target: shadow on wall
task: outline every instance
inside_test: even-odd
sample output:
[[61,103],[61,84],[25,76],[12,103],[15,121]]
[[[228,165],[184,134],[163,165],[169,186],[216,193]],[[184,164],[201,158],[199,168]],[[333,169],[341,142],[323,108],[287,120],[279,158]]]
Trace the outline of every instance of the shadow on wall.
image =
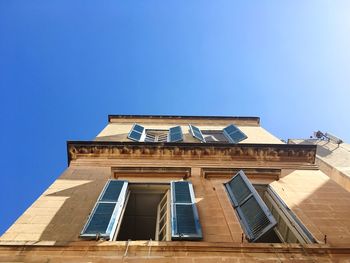
[[98,197],[105,183],[105,180],[94,180],[94,181],[77,186],[64,190],[45,195],[48,196],[61,196],[68,197],[47,226],[40,237],[40,241],[55,241],[63,244],[72,241],[79,240],[79,235],[86,221],[88,216]]
[[[289,193],[295,205],[290,207],[319,242],[323,243],[325,235],[327,235],[327,243],[333,245],[350,245],[350,193],[341,187],[332,180],[329,179],[310,193],[307,193],[305,189],[301,186]],[[301,197],[304,194],[303,200],[298,202],[295,198]]]

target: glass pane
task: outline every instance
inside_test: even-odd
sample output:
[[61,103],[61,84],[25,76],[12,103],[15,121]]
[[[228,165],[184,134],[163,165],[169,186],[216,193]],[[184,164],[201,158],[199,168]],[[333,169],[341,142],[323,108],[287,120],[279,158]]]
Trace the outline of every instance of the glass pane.
[[138,132],[141,133],[143,132],[144,128],[143,126],[136,124],[135,123],[133,130]]
[[96,234],[100,233],[101,234],[105,234],[109,223],[113,212],[116,205],[116,203],[99,203],[90,221],[88,226],[85,231],[84,234]]
[[232,133],[229,135],[234,142],[238,142],[245,139],[246,137],[247,136],[240,131],[235,131],[237,132]]
[[103,195],[100,200],[100,201],[111,202],[117,202],[122,188],[124,184],[124,181],[110,181]]
[[170,133],[170,140],[171,142],[178,141],[182,140],[182,133]]
[[141,137],[141,133],[140,133],[133,131],[132,131],[129,136],[131,136],[129,137],[135,140],[139,141]]
[[229,134],[230,134],[238,130],[239,129],[235,126],[231,124],[232,125],[230,125],[223,129],[228,133]]

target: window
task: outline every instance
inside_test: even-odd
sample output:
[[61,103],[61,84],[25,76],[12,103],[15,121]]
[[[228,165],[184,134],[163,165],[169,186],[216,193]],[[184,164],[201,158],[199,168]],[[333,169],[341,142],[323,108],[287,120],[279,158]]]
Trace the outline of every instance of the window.
[[203,130],[202,133],[204,137],[205,141],[205,142],[216,143],[229,143],[229,141],[225,136],[222,131],[214,130]]
[[[106,185],[82,231],[80,236],[83,238],[92,239],[103,238],[107,240],[156,240],[160,241],[181,240],[201,240],[202,234],[195,202],[193,187],[191,183],[186,181],[174,181],[169,184],[155,183],[128,183],[127,181],[113,180],[109,180]],[[109,204],[106,208],[105,201]]]
[[167,135],[168,131],[166,130],[156,130],[146,129],[146,135],[144,141],[147,142],[165,142],[167,141],[168,133]]
[[249,242],[287,243],[312,243],[316,241],[312,236],[292,212],[277,195],[272,188],[266,185],[259,185],[253,186],[245,175],[243,171],[239,171],[225,186],[233,206],[238,216],[247,238]]
[[269,209],[276,220],[277,224],[274,230],[275,234],[277,235],[280,242],[287,243],[315,243],[316,241],[312,235],[295,215],[288,207],[273,189],[268,185],[253,185]]
[[194,137],[202,142],[213,143],[237,143],[247,138],[247,136],[239,129],[234,125],[232,124],[226,127],[222,130],[201,130],[197,127],[190,124],[189,127],[190,127],[190,131],[193,137]]
[[128,138],[134,141],[143,142],[175,142],[182,141],[183,139],[183,135],[181,127],[179,126],[172,127],[168,130],[150,129],[146,129],[142,126],[138,124],[135,123],[132,127],[128,135]]

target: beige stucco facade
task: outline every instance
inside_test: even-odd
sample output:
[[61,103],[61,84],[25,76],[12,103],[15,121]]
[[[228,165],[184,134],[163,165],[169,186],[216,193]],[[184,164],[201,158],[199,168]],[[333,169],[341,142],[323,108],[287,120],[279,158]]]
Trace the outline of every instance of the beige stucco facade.
[[[271,262],[347,262],[350,258],[350,193],[333,181],[314,164],[316,147],[284,144],[261,127],[258,121],[200,118],[189,120],[185,118],[153,118],[119,117],[110,119],[105,129],[97,136],[97,140],[85,143],[75,142],[68,143],[69,165],[65,171],[22,215],[0,238],[0,262],[145,262],[248,262],[252,261]],[[203,233],[203,241],[173,241],[161,242],[145,240],[126,241],[82,240],[79,235],[105,183],[110,179],[122,179],[131,182],[146,182],[150,183],[167,182],[184,178],[192,182],[200,221]],[[238,169],[243,169],[253,184],[268,184],[276,192],[310,232],[317,242],[311,244],[281,243],[250,243],[242,237],[243,229],[227,195],[224,185]],[[227,124],[236,122],[237,126],[249,137],[236,145],[207,145],[198,143],[185,132],[186,124],[190,121],[203,129],[222,129]],[[180,144],[144,144],[140,142],[129,142],[126,136],[134,122],[140,123],[148,127],[166,129],[177,124],[183,127],[185,141]],[[100,142],[107,136],[107,140]]]

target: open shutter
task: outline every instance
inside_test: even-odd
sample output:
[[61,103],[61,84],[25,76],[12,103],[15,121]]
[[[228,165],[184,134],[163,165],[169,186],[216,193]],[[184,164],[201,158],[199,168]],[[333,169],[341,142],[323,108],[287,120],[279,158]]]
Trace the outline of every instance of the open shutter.
[[225,184],[227,190],[231,200],[233,206],[236,210],[240,218],[241,223],[245,231],[247,237],[249,241],[254,242],[258,241],[263,235],[267,233],[275,227],[277,223],[274,217],[257,192],[246,176],[243,171],[239,171],[230,181]]
[[202,142],[206,142],[204,137],[200,129],[197,127],[190,124],[189,125],[190,131],[193,137],[194,137]]
[[183,135],[182,130],[180,126],[174,126],[176,127],[171,127],[169,130],[168,136],[168,140],[166,141],[170,142],[174,142],[181,141],[183,140]]
[[202,239],[202,233],[197,210],[195,203],[194,193],[192,184],[190,182],[182,181],[172,181],[171,184],[171,205],[172,219],[171,217],[172,225],[172,240],[198,240]]
[[234,125],[232,124],[223,129],[223,132],[224,134],[231,143],[237,143],[247,138],[247,136],[238,128]]
[[115,180],[108,181],[100,195],[85,225],[80,235],[83,238],[94,239],[98,236],[107,239],[112,239],[118,224],[120,220],[120,216],[124,205],[127,191],[128,182],[125,181]]
[[128,135],[128,138],[134,141],[144,141],[145,137],[145,129],[144,127],[140,125],[135,123],[130,131]]

